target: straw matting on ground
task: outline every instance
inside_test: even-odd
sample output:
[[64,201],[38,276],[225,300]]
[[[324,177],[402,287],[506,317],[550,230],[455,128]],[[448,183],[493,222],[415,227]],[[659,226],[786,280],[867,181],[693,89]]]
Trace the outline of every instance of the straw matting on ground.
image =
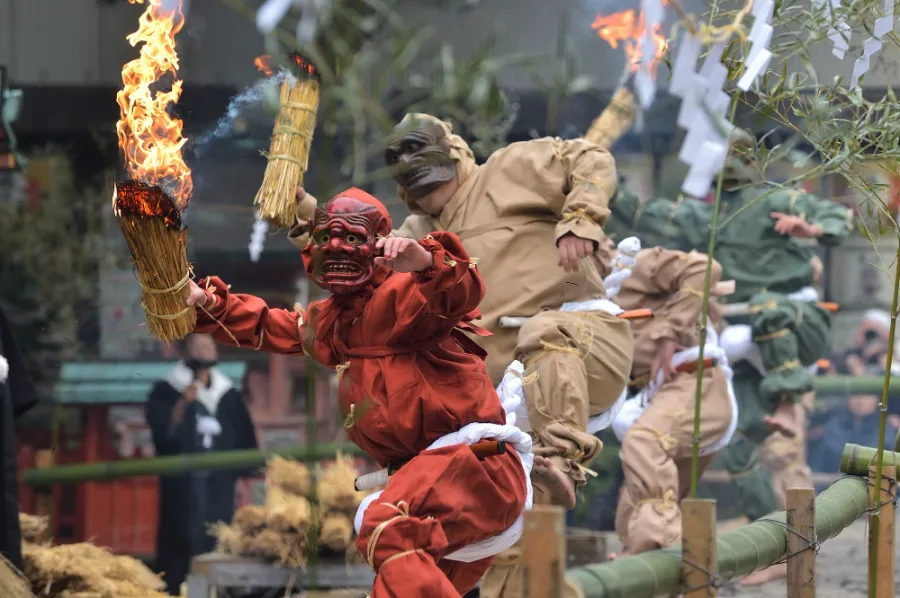
[[31,585],[21,572],[16,569],[17,568],[0,554],[0,595],[4,598],[35,598],[31,590]]
[[161,340],[166,342],[183,338],[193,330],[196,324],[196,310],[186,305],[190,290],[190,270],[186,255],[187,231],[181,224],[180,214],[171,199],[158,187],[148,187],[133,181],[116,186],[115,216],[133,258],[137,277],[142,290],[142,306],[146,314],[149,331]]
[[295,193],[308,167],[308,159],[314,130],[319,99],[319,83],[313,71],[298,78],[288,75],[282,81],[280,95],[280,109],[276,119],[269,151],[266,155],[268,161],[263,181],[254,202],[259,208],[259,216],[279,228],[288,228],[293,225],[294,215]]
[[127,556],[118,556],[103,548],[87,543],[82,543],[54,546],[25,543],[23,549],[26,577],[30,582],[34,593],[40,598],[167,598],[162,580],[139,561]]

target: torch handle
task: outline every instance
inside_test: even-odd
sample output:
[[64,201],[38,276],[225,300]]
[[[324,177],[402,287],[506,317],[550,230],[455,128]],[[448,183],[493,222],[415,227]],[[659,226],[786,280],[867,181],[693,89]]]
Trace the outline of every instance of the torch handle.
[[500,455],[506,452],[506,441],[483,441],[469,446],[470,448],[475,455],[481,460],[491,456]]

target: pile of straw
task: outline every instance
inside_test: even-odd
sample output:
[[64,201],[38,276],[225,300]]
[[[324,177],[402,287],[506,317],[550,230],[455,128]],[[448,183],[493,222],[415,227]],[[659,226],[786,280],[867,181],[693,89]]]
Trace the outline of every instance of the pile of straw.
[[220,522],[211,532],[217,537],[217,551],[229,555],[261,558],[286,567],[301,568],[306,564],[309,552],[317,547],[330,552],[345,554],[349,563],[363,562],[354,547],[353,515],[366,493],[354,491],[354,480],[359,475],[351,459],[339,454],[335,462],[325,467],[316,487],[318,503],[314,505],[309,498],[312,486],[310,470],[302,463],[277,457],[270,459],[266,472],[266,498],[264,506],[248,505],[237,510],[230,525]]
[[311,63],[298,54],[294,53],[288,57],[296,68],[294,74],[285,74],[280,91],[280,109],[276,119],[269,151],[266,155],[268,162],[263,181],[254,201],[258,208],[259,216],[278,228],[288,228],[292,226],[294,217],[295,191],[302,183],[304,175],[308,168],[308,160],[315,125],[320,93],[318,75]]
[[36,597],[66,598],[167,598],[162,580],[139,561],[127,556],[118,556],[103,548],[87,543],[72,544],[56,546],[28,543],[23,543],[23,552],[25,567],[24,572]]
[[142,306],[147,316],[148,330],[158,338],[166,342],[183,338],[193,330],[196,324],[196,310],[185,305],[189,294],[190,271],[186,255],[187,229],[183,227],[180,213],[174,201],[159,187],[151,187],[136,181],[127,181],[117,185],[114,200],[114,214],[132,255],[142,292]]
[[353,519],[358,508],[363,499],[368,493],[355,491],[354,482],[359,473],[351,458],[339,453],[335,461],[325,468],[317,483],[317,495],[322,516],[319,540],[322,546],[334,551],[346,552],[353,543],[354,528]]
[[46,537],[49,526],[48,517],[33,515],[25,513],[19,513],[19,519],[22,541],[34,543],[43,541]]

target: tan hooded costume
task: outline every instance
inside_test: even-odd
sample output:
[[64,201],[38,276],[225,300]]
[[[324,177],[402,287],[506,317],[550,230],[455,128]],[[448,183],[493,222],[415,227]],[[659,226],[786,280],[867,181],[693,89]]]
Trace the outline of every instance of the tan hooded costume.
[[[670,546],[681,540],[680,498],[689,490],[696,385],[697,351],[707,256],[697,252],[688,253],[656,247],[642,250],[638,255],[631,276],[623,281],[615,301],[624,309],[650,308],[655,315],[652,319],[632,321],[635,344],[635,354],[632,368],[633,392],[645,391],[639,400],[648,400],[648,405],[633,424],[626,426],[620,452],[625,478],[616,516],[616,531],[628,553]],[[721,367],[705,367],[702,393],[701,444],[701,469],[710,463],[716,447],[737,420],[725,373]],[[667,339],[676,341],[676,352],[672,365],[688,371],[678,372],[655,390],[646,390],[659,341]],[[714,290],[719,282],[722,268],[714,260],[711,283]],[[715,357],[715,333],[707,339],[706,358]],[[712,302],[709,322],[714,325],[722,322]]]
[[[614,158],[601,147],[580,139],[568,141],[546,138],[512,144],[494,153],[482,167],[477,165],[471,149],[459,136],[452,134],[450,125],[427,115],[417,114],[405,117],[439,121],[449,136],[452,158],[457,161],[458,189],[437,219],[424,214],[399,191],[412,214],[393,234],[414,239],[431,230],[447,230],[459,235],[470,254],[477,257],[487,286],[480,324],[492,332],[494,336],[477,339],[488,352],[487,363],[492,380],[498,385],[510,363],[518,357],[525,365],[525,394],[537,455],[549,457],[578,484],[585,483],[584,469],[601,449],[601,441],[585,431],[587,418],[607,410],[624,390],[631,364],[632,341],[628,323],[604,312],[559,312],[561,304],[607,297],[600,273],[591,259],[582,260],[579,272],[566,273],[558,264],[557,241],[568,232],[601,245],[606,240],[602,228],[608,214],[607,203],[616,186]],[[502,316],[524,316],[529,318],[520,329],[499,327]]]

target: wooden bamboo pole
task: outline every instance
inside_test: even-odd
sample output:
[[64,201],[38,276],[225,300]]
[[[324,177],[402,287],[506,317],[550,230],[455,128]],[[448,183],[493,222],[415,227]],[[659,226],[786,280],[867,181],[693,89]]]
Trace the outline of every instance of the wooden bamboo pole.
[[682,572],[685,598],[717,598],[717,587],[715,583],[717,572],[716,505],[715,500],[690,498],[681,502],[682,518]]
[[[895,585],[894,571],[895,553],[895,517],[893,502],[896,495],[896,466],[884,465],[881,474],[881,489],[880,498],[876,499],[876,489],[877,465],[869,467],[869,504],[872,511],[869,517],[870,558],[876,558],[876,563],[870,563],[870,595],[874,587],[874,598],[893,598]],[[872,576],[871,571],[878,571],[878,576]]]
[[816,572],[816,554],[813,547],[816,540],[815,517],[815,491],[811,488],[789,488],[787,492],[786,500],[787,506],[786,516],[787,568],[787,598],[815,598],[816,594],[815,576]]
[[524,571],[523,578],[525,589],[523,598],[561,598],[563,594],[566,560],[565,512],[561,507],[551,506],[536,506],[525,514],[523,558]]

